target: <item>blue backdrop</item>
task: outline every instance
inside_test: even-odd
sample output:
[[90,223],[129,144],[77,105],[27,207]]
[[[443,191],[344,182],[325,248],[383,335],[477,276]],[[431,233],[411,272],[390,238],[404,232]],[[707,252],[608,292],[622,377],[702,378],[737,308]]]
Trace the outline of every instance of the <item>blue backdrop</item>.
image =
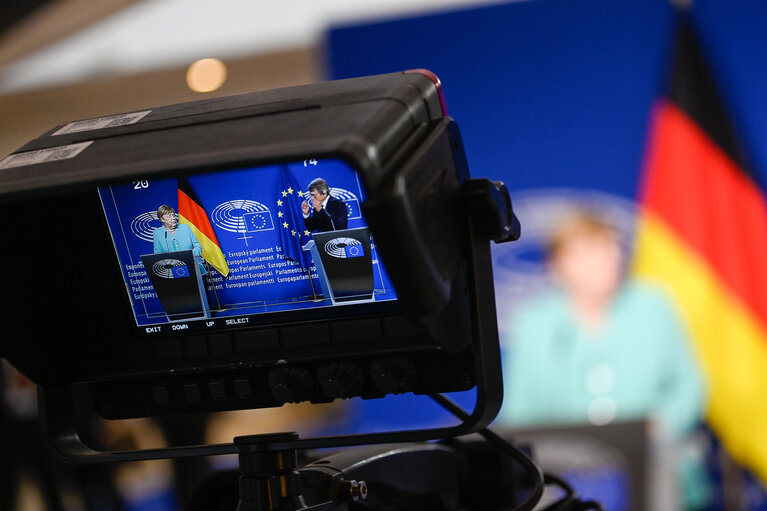
[[[455,118],[462,131],[471,174],[503,180],[509,188],[523,228],[521,241],[493,248],[500,326],[503,337],[504,321],[515,300],[543,282],[540,252],[545,230],[560,209],[574,201],[592,203],[608,213],[620,229],[629,252],[634,221],[634,209],[652,102],[664,91],[673,42],[675,14],[668,0],[579,0],[541,0],[505,4],[389,21],[333,27],[326,38],[328,78],[333,79],[428,67],[441,78],[450,115]],[[754,172],[767,180],[767,61],[767,3],[757,0],[694,0],[691,17]],[[386,423],[391,427],[439,422],[439,412],[413,399],[359,405],[359,421]]]
[[671,13],[666,1],[611,2],[602,0],[562,1],[556,0],[518,3],[354,27],[337,28],[328,34],[329,68],[332,79],[422,67],[432,69],[443,81],[449,113],[461,126],[472,175],[502,177],[512,189],[570,186],[603,190],[633,198],[636,188],[636,170],[640,161],[650,104],[659,89],[665,51],[669,41]]
[[[650,105],[662,86],[664,53],[671,39],[671,11],[666,2],[638,0],[628,2],[555,0],[523,2],[376,23],[336,27],[327,34],[327,68],[331,79],[423,68],[434,71],[443,83],[449,114],[455,118],[462,132],[471,174],[504,180],[511,192],[523,231],[522,241],[494,248],[494,268],[501,330],[509,304],[541,283],[544,273],[539,257],[543,228],[551,220],[539,212],[553,212],[578,189],[590,200],[610,205],[614,216],[632,222],[630,198],[635,195]],[[450,422],[449,416],[419,397],[408,396],[358,404],[356,409],[361,429],[372,423],[381,428],[428,426]],[[473,393],[454,396],[466,407],[472,406]]]

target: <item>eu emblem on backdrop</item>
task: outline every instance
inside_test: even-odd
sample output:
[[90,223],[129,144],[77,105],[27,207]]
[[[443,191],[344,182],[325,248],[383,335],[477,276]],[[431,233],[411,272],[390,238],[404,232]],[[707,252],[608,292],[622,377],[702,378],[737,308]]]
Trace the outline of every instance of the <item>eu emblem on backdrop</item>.
[[271,216],[268,211],[256,211],[258,212],[245,213],[243,216],[246,226],[247,232],[255,232],[273,229],[272,220]]

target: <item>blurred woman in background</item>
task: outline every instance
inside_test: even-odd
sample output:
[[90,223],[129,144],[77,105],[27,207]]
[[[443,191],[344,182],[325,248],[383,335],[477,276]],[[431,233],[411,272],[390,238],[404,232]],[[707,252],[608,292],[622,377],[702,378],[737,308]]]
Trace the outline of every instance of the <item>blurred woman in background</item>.
[[[660,289],[625,277],[625,262],[617,234],[607,223],[589,211],[578,211],[554,230],[547,248],[548,267],[554,285],[552,289],[514,311],[511,318],[511,338],[505,340],[504,367],[505,401],[498,420],[510,426],[574,423],[607,424],[615,420],[648,419],[653,437],[664,445],[679,445],[702,420],[705,400],[702,376],[683,327],[671,303]],[[704,499],[705,485],[701,485],[700,467],[683,463],[682,474],[686,508],[698,508]]]

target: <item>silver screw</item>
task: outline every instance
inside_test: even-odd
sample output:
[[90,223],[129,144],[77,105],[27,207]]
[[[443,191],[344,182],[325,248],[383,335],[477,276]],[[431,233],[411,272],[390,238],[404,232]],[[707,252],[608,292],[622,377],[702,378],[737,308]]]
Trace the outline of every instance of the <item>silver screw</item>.
[[350,490],[350,494],[352,498],[356,503],[360,498],[363,500],[367,499],[368,489],[367,485],[365,481],[360,481],[352,480],[348,482]]

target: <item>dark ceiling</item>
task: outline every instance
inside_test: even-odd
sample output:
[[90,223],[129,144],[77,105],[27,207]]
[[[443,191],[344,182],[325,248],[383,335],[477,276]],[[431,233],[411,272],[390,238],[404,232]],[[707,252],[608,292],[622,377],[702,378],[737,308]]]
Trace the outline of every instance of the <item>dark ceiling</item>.
[[52,0],[13,0],[4,2],[3,8],[0,11],[0,36],[16,23],[43,5],[50,2]]

